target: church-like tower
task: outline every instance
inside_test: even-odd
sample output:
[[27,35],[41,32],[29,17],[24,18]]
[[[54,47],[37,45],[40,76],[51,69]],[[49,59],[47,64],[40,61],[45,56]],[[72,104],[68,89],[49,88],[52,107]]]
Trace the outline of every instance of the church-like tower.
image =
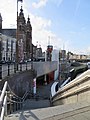
[[17,28],[18,26],[17,31],[17,35],[18,49],[18,61],[20,61],[26,59],[26,23],[23,11],[22,6],[21,7],[20,12],[18,17]]
[[32,26],[31,25],[29,15],[28,17],[27,24],[26,22],[23,11],[22,7],[21,6],[20,12],[18,17],[17,26],[17,46],[16,44],[17,48],[16,46],[17,52],[16,50],[17,58],[18,60],[16,61],[20,62],[22,60],[27,60],[31,58],[33,54],[32,53],[33,49],[32,48]]
[[2,33],[2,17],[0,12],[0,33]]
[[28,18],[26,28],[26,47],[27,59],[31,58],[32,56],[32,26],[31,25],[29,15]]

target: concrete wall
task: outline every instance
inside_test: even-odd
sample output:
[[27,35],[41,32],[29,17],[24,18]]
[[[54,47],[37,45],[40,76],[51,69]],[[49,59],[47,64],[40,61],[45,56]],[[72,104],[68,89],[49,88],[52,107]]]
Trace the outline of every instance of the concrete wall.
[[24,71],[14,74],[13,74],[10,76],[6,77],[3,79],[2,80],[1,82],[0,80],[0,88],[1,90],[4,84],[6,80],[7,82],[8,80],[8,83],[12,91],[16,94],[20,96],[24,96],[22,95],[27,91],[31,91],[31,93],[33,88],[31,87],[33,87],[32,83],[33,85],[33,80],[36,76],[35,71],[29,70],[28,71]]
[[[55,61],[51,62],[33,62],[33,68],[37,73],[37,77],[41,76],[56,70],[57,68],[57,62]],[[7,64],[3,64],[2,67],[1,72],[2,70],[2,78],[5,78],[8,74],[8,65]],[[14,67],[17,67],[13,65],[15,64],[10,64],[9,67],[10,65],[9,70],[10,68],[9,72],[10,70],[10,75],[14,74]],[[30,63],[27,63],[27,70],[30,70],[32,65],[31,61]],[[26,70],[26,62],[25,64],[21,64],[22,68],[21,66],[23,72],[24,71]],[[18,71],[15,72],[18,72],[20,71],[20,63],[18,66]]]
[[[15,74],[13,73],[15,72],[10,70],[10,76],[7,76],[7,72],[8,70],[7,65],[3,65],[2,67],[3,69],[3,73],[2,71],[3,78],[0,82],[0,88],[1,90],[3,86],[5,81],[8,81],[8,85],[9,83],[11,90],[12,88],[12,91],[18,95],[22,95],[21,96],[27,91],[30,90],[32,92],[33,87],[32,83],[33,85],[33,80],[34,78],[48,73],[52,71],[55,71],[57,69],[57,65],[56,63],[58,62],[33,62],[33,69],[36,69],[32,71],[31,69],[30,71],[31,67],[31,63],[27,65],[28,70],[26,72],[26,67],[25,63],[23,66],[22,64],[22,70],[25,70],[20,72],[20,70],[18,72],[17,70]],[[12,70],[14,69],[14,65],[10,65],[10,69],[12,69]],[[20,68],[20,66],[18,67]]]
[[55,48],[52,52],[52,61],[57,61],[57,69],[54,74],[54,80],[57,80],[59,75],[59,50],[55,50]]
[[62,88],[58,89],[60,90],[54,95],[56,96],[53,96],[52,100],[52,104],[54,105],[67,104],[79,102],[85,102],[83,101],[87,102],[85,101],[89,102],[90,100],[90,70],[89,70],[85,72],[79,76],[69,83]]
[[33,67],[35,70],[36,72],[37,70],[37,77],[38,77],[51,72],[56,70],[57,68],[57,62],[55,61],[51,61],[53,62],[33,62]]

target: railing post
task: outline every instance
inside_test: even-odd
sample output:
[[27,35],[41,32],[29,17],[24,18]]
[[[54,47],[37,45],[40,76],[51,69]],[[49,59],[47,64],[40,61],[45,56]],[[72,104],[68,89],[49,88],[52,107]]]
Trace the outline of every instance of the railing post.
[[18,97],[17,100],[17,111],[19,108]]
[[11,103],[12,95],[10,93],[10,115],[12,112],[12,108]]
[[14,73],[16,73],[16,63],[14,63]]
[[18,63],[16,63],[16,69],[18,72]]
[[0,79],[2,79],[2,64],[0,62]]
[[[13,106],[13,112],[16,111],[16,103],[14,101]],[[15,98],[14,95],[12,99],[15,101]]]
[[16,110],[18,110],[18,101],[16,97]]
[[22,63],[20,63],[20,71],[22,71]]
[[26,63],[26,71],[27,69],[27,61]]
[[8,62],[8,76],[10,76],[10,64]]
[[20,109],[22,109],[22,100],[20,100],[21,104],[20,102]]

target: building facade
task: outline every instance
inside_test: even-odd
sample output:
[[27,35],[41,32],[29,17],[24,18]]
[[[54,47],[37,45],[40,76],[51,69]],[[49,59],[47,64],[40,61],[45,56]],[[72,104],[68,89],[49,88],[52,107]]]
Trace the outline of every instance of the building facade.
[[[2,29],[2,17],[0,13],[0,30],[1,36],[0,34],[1,40],[2,45],[1,43],[2,46],[3,44],[2,49],[4,45],[5,50],[4,53],[1,49],[2,54],[3,52],[2,56],[3,54],[2,58],[4,58],[5,55],[5,60],[6,60],[8,55],[10,56],[9,59],[12,60],[13,58],[13,54],[12,56],[13,52],[12,51],[14,48],[15,52],[14,54],[17,55],[14,57],[18,58],[15,60],[18,60],[19,63],[21,60],[27,60],[31,58],[33,53],[32,45],[33,47],[32,40],[32,27],[31,25],[29,15],[28,18],[27,22],[26,22],[23,11],[22,7],[21,7],[19,15],[17,21],[17,29]],[[8,45],[7,50],[5,47]],[[10,53],[11,55],[11,56],[9,55]],[[9,47],[12,46],[11,48]]]
[[32,27],[30,22],[30,18],[28,16],[27,24],[26,22],[23,11],[22,7],[21,6],[20,12],[18,17],[17,28],[17,43],[16,52],[18,60],[18,61],[30,59],[32,56]]
[[[3,53],[1,49],[0,51],[4,54],[1,55],[3,55],[2,58],[6,60],[8,60],[6,59],[12,60],[14,59],[12,54],[14,54],[15,58],[15,61],[19,62],[24,60],[28,60],[30,59],[34,60],[38,57],[42,57],[42,50],[41,46],[40,48],[36,48],[38,47],[32,44],[32,28],[29,16],[28,15],[27,22],[24,16],[24,13],[22,8],[21,6],[20,12],[17,19],[17,29],[2,29],[2,17],[0,13],[0,29],[1,37],[3,45],[5,45],[4,47],[8,46],[6,51],[6,47],[4,52]],[[9,55],[11,57],[6,57]],[[14,53],[12,52],[13,50],[14,52]],[[11,45],[11,49],[10,47]]]
[[66,50],[60,50],[59,55],[59,57],[60,61],[62,61],[66,60]]
[[0,33],[0,60],[5,61],[14,61],[15,60],[16,52],[16,39],[11,37],[9,37]]
[[48,45],[47,48],[46,55],[47,59],[46,57],[47,61],[51,61],[52,59],[52,54],[53,46],[52,45]]

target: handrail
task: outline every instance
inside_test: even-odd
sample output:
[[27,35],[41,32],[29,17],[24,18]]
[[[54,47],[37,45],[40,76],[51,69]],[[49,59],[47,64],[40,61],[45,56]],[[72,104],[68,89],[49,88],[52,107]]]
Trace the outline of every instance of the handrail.
[[[4,84],[4,86],[2,92],[0,96],[0,107],[1,111],[0,120],[4,120],[4,114],[7,115],[7,100],[9,100],[11,104],[11,101],[13,103],[22,104],[25,100],[27,96],[30,91],[26,91],[24,95],[22,96],[24,97],[20,97],[18,96],[14,93],[12,91],[8,83],[7,84],[7,80]],[[8,97],[7,96],[6,92],[7,87],[8,87],[13,96],[16,96],[14,97],[19,99],[19,101],[15,101],[11,99]],[[5,94],[6,94],[6,95],[5,96]]]
[[3,88],[0,98],[0,110],[2,107],[1,113],[0,120],[3,120],[5,111],[7,112],[7,109],[6,111],[7,107],[6,109],[5,108],[7,101],[7,97],[5,95],[7,87],[7,81],[6,81]]
[[4,97],[7,87],[7,81],[6,81],[3,88],[0,98],[0,108],[1,108]]
[[[5,96],[5,98],[4,98],[3,107],[2,106],[1,117],[0,120],[3,120],[4,119],[4,113],[6,112],[6,115],[7,115],[7,110],[6,109],[8,108],[6,107],[7,106],[7,96]],[[6,110],[6,111],[5,111]]]

